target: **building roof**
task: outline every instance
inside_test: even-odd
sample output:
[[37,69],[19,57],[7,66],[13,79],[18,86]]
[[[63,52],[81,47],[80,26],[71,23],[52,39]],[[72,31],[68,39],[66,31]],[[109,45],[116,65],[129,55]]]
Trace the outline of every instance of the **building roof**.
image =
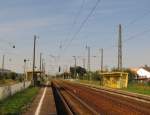
[[100,75],[105,76],[117,76],[118,77],[124,75],[128,75],[128,73],[124,72],[108,72],[104,73],[100,73]]
[[150,78],[150,72],[143,68],[141,68],[138,70],[137,71],[138,76],[148,78]]

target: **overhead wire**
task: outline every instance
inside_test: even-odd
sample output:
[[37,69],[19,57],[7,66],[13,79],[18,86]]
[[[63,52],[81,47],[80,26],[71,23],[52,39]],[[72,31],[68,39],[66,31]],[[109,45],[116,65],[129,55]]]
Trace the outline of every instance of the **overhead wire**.
[[[67,49],[71,44],[74,39],[76,39],[77,36],[80,32],[88,20],[95,10],[98,5],[98,4],[100,1],[101,0],[97,0],[96,4],[94,6],[90,12],[87,16],[83,21],[76,32],[75,31],[75,35],[74,33],[73,35],[70,40],[69,42],[68,40],[68,44],[66,44],[65,48],[64,46],[64,51],[68,50]],[[126,42],[127,42],[133,39],[136,39],[140,36],[148,32],[150,32],[150,29],[144,31],[131,36],[131,37],[128,38],[123,41]],[[145,13],[141,16],[137,18],[136,18],[127,24],[127,26],[130,25],[134,24],[141,19],[147,15],[150,14],[150,11],[146,12],[148,13]],[[115,45],[111,46],[113,47],[117,46]],[[76,22],[75,23],[76,25]]]
[[146,16],[150,14],[150,11],[149,11],[145,13],[141,16],[136,18],[129,22],[126,26],[134,24],[138,21],[142,19]]
[[[123,41],[124,43],[130,41],[130,40],[140,38],[138,37],[146,33],[150,32],[150,28],[146,30],[135,34],[136,35],[131,35],[131,36],[124,40]],[[127,28],[127,27],[132,25],[133,24],[134,24],[145,17],[146,16],[150,14],[150,11],[149,11],[145,13],[141,16],[134,19],[127,24],[126,23],[125,28]],[[112,45],[112,46],[105,49],[109,49],[114,47],[117,47],[117,45]]]
[[126,42],[130,40],[139,38],[139,36],[144,35],[146,33],[150,32],[150,28],[146,30],[141,32],[129,37],[130,38],[125,39],[124,42]]
[[76,32],[75,31],[75,35],[74,33],[73,35],[66,46],[64,47],[64,51],[68,50],[67,49],[71,44],[74,39],[76,39],[77,35],[79,34],[81,30],[87,22],[88,20],[91,16],[97,7],[101,0],[97,0],[93,7],[87,16],[83,21]]
[[[135,39],[139,39],[139,37],[145,34],[150,32],[150,28],[148,29],[143,31],[135,34],[131,36],[126,39],[123,40],[123,43],[125,43],[131,40]],[[104,49],[107,50],[108,50],[112,48],[117,47],[117,45],[113,45]]]
[[70,28],[67,34],[67,36],[65,40],[64,39],[64,44],[60,44],[63,46],[64,46],[66,42],[69,38],[70,34],[71,34],[72,30],[77,23],[78,19],[80,16],[84,7],[85,1],[86,0],[82,0],[81,6],[80,7],[76,15]]
[[60,53],[59,51],[58,56],[58,57],[60,61],[62,50],[66,44],[66,42],[69,38],[69,37],[71,34],[73,30],[73,29],[77,23],[78,20],[83,10],[85,2],[85,0],[82,0],[81,6],[80,6],[79,10],[78,10],[76,15],[74,19],[72,24],[71,25],[69,30],[63,43],[61,40],[59,48]]
[[72,24],[71,25],[69,30],[63,43],[61,40],[59,47],[58,60],[59,62],[61,58],[61,56],[62,50],[66,44],[66,42],[69,38],[69,37],[71,34],[73,30],[73,29],[77,23],[78,20],[83,10],[85,2],[85,0],[82,0],[81,6],[80,7],[78,11],[77,10],[77,14],[76,14]]
[[[81,30],[84,26],[93,13],[97,7],[99,2],[101,1],[99,0],[96,1],[96,2],[87,16],[82,22],[79,27],[77,31],[75,32],[71,38],[62,48],[65,48],[63,50],[65,51],[60,52],[64,54],[67,50],[67,49],[71,44],[74,39],[76,39],[76,37],[80,32]],[[80,14],[83,8],[84,2],[83,0],[83,2],[80,9],[79,10],[77,17],[79,17]],[[75,20],[73,24],[73,28],[74,26],[77,22],[77,19],[79,18],[75,18]]]
[[[145,17],[146,16],[150,14],[150,11],[147,12],[143,14],[143,15],[136,18],[129,22],[125,27],[125,28],[132,25],[133,24],[134,24]],[[150,31],[150,29],[148,29],[144,31],[131,36],[131,37],[128,38],[123,41],[126,42],[133,39],[137,39],[134,37],[140,36]]]

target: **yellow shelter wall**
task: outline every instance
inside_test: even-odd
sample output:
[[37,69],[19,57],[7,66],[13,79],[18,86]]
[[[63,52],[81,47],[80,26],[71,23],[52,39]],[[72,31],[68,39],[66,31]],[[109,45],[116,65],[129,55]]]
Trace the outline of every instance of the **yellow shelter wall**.
[[113,74],[109,74],[107,75],[103,75],[103,84],[102,82],[103,86],[114,88],[122,88],[127,87],[128,81],[128,74],[120,74],[116,75],[116,73],[113,77]]

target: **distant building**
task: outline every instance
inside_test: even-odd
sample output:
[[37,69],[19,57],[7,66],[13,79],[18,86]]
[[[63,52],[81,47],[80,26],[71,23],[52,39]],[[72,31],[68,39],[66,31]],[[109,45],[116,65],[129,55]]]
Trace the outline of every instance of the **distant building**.
[[138,76],[134,79],[141,81],[150,81],[150,68],[146,67],[140,67],[142,68],[132,69],[132,71],[134,71],[137,75]]

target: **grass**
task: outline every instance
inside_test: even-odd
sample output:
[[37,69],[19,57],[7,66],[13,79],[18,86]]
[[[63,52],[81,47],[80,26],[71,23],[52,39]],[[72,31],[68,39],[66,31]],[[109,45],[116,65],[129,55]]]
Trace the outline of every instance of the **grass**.
[[123,90],[136,93],[147,95],[150,95],[150,86],[143,84],[128,84],[128,87],[126,88],[121,89]]
[[19,115],[22,110],[23,107],[32,101],[35,96],[38,92],[38,88],[36,87],[31,87],[29,88],[24,90],[24,91],[17,93],[14,95],[6,99],[1,102],[0,103],[0,115]]

